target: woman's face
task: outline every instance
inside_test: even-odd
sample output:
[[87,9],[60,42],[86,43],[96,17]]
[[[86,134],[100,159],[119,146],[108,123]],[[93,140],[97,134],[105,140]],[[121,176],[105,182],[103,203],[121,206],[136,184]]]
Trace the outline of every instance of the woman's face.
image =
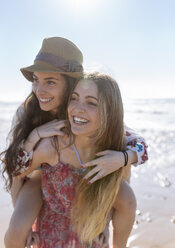
[[64,77],[61,74],[57,73],[36,72],[35,72],[33,74],[33,84],[32,88],[39,102],[40,107],[43,111],[47,111],[56,112],[63,99],[66,87],[66,81]]
[[84,79],[79,81],[72,94],[70,102],[68,108],[68,115],[71,126],[72,133],[76,135],[81,135],[90,136],[94,134],[95,134],[98,129],[99,125],[99,118],[98,97],[98,90],[96,85],[93,81]]

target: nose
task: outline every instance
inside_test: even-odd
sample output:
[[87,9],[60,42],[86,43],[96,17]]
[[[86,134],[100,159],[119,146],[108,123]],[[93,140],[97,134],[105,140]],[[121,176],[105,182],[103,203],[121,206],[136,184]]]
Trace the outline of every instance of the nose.
[[75,111],[78,113],[84,113],[85,111],[85,107],[83,103],[79,102],[76,106]]
[[44,87],[41,83],[39,83],[33,87],[33,91],[34,91],[36,95],[40,95],[44,93],[45,92]]

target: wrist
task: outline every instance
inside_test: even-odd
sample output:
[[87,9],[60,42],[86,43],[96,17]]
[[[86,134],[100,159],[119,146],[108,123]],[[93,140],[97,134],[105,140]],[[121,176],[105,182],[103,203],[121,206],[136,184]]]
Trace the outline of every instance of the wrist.
[[29,135],[24,143],[24,150],[26,150],[28,152],[32,151],[36,144],[40,139],[40,137],[38,133],[38,130],[35,128]]
[[138,159],[137,157],[137,153],[134,151],[130,150],[126,150],[128,155],[128,164],[132,164],[137,163]]
[[128,165],[128,156],[129,158],[128,153],[127,151],[122,151],[124,157],[124,161],[123,166],[124,167]]

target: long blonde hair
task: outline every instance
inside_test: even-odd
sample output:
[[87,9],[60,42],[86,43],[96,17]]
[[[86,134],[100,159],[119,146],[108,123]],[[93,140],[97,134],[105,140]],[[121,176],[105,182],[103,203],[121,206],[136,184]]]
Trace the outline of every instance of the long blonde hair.
[[[77,186],[77,196],[73,205],[71,214],[71,218],[76,231],[78,234],[82,242],[91,242],[95,238],[105,229],[107,217],[113,205],[117,195],[122,176],[122,167],[120,169],[106,176],[90,185],[80,180]],[[115,80],[108,76],[97,73],[94,73],[85,75],[85,79],[93,81],[97,85],[98,91],[98,103],[100,115],[100,128],[98,134],[94,137],[96,141],[97,151],[100,151],[108,149],[120,151],[124,151],[124,132],[123,111],[123,107],[122,100],[119,88]],[[87,172],[93,168],[86,170],[86,174]]]

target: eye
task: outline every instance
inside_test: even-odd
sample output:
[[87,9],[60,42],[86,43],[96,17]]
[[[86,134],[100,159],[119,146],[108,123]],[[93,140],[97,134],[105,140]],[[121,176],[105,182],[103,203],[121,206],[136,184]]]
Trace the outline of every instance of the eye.
[[98,104],[94,102],[90,101],[89,100],[88,105],[93,106],[97,106]]
[[78,97],[74,94],[72,94],[70,100],[70,101],[74,101],[78,100]]
[[48,81],[48,83],[47,81],[48,85],[55,85],[57,83],[53,81]]
[[78,99],[76,97],[72,96],[71,95],[70,101],[76,101]]
[[38,78],[34,77],[33,78],[33,83],[38,83],[39,82]]

